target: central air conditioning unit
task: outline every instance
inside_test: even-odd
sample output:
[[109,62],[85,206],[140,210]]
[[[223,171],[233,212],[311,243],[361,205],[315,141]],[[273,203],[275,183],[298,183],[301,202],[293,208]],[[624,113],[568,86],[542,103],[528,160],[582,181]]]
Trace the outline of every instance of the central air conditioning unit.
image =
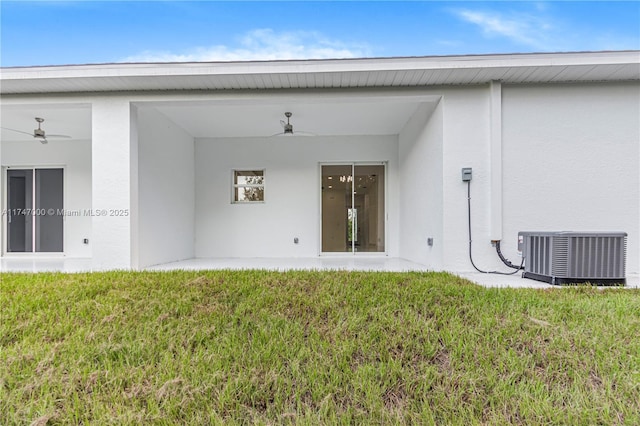
[[518,232],[518,250],[524,258],[525,265],[523,277],[558,285],[580,283],[590,283],[600,285],[626,285],[625,275],[626,241],[627,233],[620,232]]

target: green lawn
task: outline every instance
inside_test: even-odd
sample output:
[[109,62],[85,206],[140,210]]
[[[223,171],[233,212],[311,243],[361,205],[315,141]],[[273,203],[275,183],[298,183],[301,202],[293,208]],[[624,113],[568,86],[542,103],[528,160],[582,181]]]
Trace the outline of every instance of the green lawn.
[[162,273],[0,274],[0,424],[263,424],[621,424],[640,425],[640,291],[623,289],[564,288],[544,290],[483,288],[443,273],[289,272],[244,271],[180,272]]

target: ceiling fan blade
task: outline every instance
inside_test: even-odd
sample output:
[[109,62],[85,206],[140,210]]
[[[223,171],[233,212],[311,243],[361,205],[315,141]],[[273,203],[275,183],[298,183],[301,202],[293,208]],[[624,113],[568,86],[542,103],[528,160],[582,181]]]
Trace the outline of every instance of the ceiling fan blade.
[[295,136],[317,136],[317,134],[309,132],[301,131],[294,131],[293,134]]
[[46,134],[46,137],[49,138],[61,138],[70,139],[73,137],[66,135],[50,134]]
[[33,137],[35,135],[32,133],[26,132],[19,130],[3,127],[1,127],[2,129],[11,131],[28,135]]
[[270,138],[282,136],[285,137],[297,137],[295,136],[304,137],[313,137],[318,136],[317,134],[309,132],[301,131],[295,131],[292,133],[279,132],[269,136],[266,137]]

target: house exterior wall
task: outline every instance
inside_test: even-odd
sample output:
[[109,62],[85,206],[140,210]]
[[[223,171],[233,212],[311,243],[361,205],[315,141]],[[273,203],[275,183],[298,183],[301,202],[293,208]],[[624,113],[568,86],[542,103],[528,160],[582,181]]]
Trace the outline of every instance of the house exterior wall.
[[138,266],[142,267],[186,259],[194,257],[195,202],[194,139],[182,129],[175,125],[163,115],[152,108],[138,108],[138,130],[139,146],[138,159],[139,183]]
[[[444,244],[443,235],[443,114],[442,103],[438,103],[434,108],[434,104],[425,104],[418,109],[405,126],[399,136],[399,161],[400,233],[400,257],[423,264],[434,269],[442,269]],[[428,238],[433,238],[433,246],[428,246]]]
[[[387,249],[390,256],[399,256],[398,219],[398,143],[395,136],[319,137],[293,137],[209,139],[196,139],[196,239],[195,252],[197,257],[303,257],[318,256],[320,248],[320,163],[373,162],[387,162]],[[265,202],[256,204],[231,204],[232,169],[265,169]],[[294,237],[299,237],[299,244],[294,244]]]
[[[129,217],[72,218],[65,221],[68,256],[93,256],[96,269],[133,268],[190,257],[315,257],[320,251],[320,186],[319,163],[387,162],[387,251],[390,256],[401,256],[439,270],[460,272],[473,271],[468,256],[467,211],[467,185],[461,181],[460,168],[472,167],[471,197],[474,261],[484,270],[505,270],[490,243],[495,233],[494,213],[497,205],[492,164],[502,164],[502,250],[516,264],[517,231],[577,231],[620,230],[628,233],[627,272],[640,272],[640,84],[636,83],[591,83],[501,86],[501,149],[495,153],[491,124],[496,112],[489,85],[411,89],[404,92],[441,98],[433,112],[426,104],[419,108],[397,136],[236,138],[202,138],[196,140],[149,107],[134,107],[131,103],[180,102],[192,95],[150,93],[142,95],[89,95],[77,101],[92,103],[92,141],[55,142],[59,150],[28,149],[3,141],[0,164],[66,164],[67,196],[67,208],[130,209]],[[266,203],[253,205],[231,204],[231,173],[232,169],[266,169]],[[434,237],[434,247],[427,246],[427,237]],[[89,238],[90,245],[82,245],[82,238]],[[269,99],[278,102],[277,92]],[[364,94],[381,93],[373,89]],[[210,100],[203,95],[198,101]]]
[[461,181],[461,168],[470,166],[473,171],[473,178],[471,182],[473,251],[474,262],[479,265],[488,265],[495,264],[495,256],[490,244],[491,201],[490,138],[489,116],[490,112],[490,96],[489,85],[464,88],[450,88],[442,91],[443,124],[443,256],[442,269],[452,271],[472,271],[468,253],[469,249],[467,191],[467,184]]
[[[91,159],[91,141],[73,141],[57,140],[44,146],[37,141],[19,142],[2,142],[2,167],[64,167],[64,183],[63,194],[65,211],[70,212],[64,219],[64,254],[69,257],[88,258],[92,256],[91,245],[82,243],[86,237],[91,244],[92,238],[92,217],[85,212],[91,209],[92,198],[91,193],[92,180]],[[3,222],[6,216],[2,216]]]
[[627,272],[639,273],[640,267],[640,83],[605,83],[599,84],[588,84],[521,86],[508,86],[503,89],[503,127],[504,219],[505,249],[510,253],[516,250],[516,235],[518,231],[623,231],[628,233],[627,248]]
[[[586,84],[502,86],[501,144],[502,186],[502,252],[514,263],[521,261],[517,254],[517,232],[525,230],[556,231],[624,231],[628,233],[627,271],[634,273],[639,271],[640,177],[638,164],[640,160],[640,89],[637,83]],[[418,236],[402,232],[402,256],[439,269],[462,272],[474,270],[468,258],[467,185],[461,181],[461,167],[473,167],[471,187],[473,254],[476,265],[485,270],[507,270],[499,260],[491,243],[493,219],[491,129],[491,92],[488,86],[471,88],[446,88],[440,91],[443,118],[442,181],[442,261],[439,265],[435,257],[417,257],[413,253],[424,250],[424,242],[416,244],[415,239],[425,239],[428,223],[411,220],[412,212],[407,210],[408,203],[401,202],[402,229],[418,228]],[[412,119],[400,135],[400,176],[411,176],[409,160],[423,163],[425,174],[438,167],[427,153],[427,139],[415,139],[415,124]],[[419,159],[407,156],[404,150],[414,138]],[[410,191],[411,185],[401,178],[401,192]],[[438,205],[438,194],[431,194],[430,200],[434,206]],[[435,115],[424,127],[423,134],[434,122]],[[427,209],[428,201],[420,209]]]

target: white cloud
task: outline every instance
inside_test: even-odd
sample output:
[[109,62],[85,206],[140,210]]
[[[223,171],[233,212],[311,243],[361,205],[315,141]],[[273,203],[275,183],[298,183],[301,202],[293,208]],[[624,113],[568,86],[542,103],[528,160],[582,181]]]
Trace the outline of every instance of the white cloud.
[[517,43],[522,44],[538,49],[550,49],[550,40],[553,27],[549,20],[537,15],[522,13],[507,16],[496,12],[491,12],[475,11],[467,9],[460,9],[453,12],[460,18],[465,21],[476,25],[481,28],[484,34],[489,37],[500,36],[505,37]]
[[271,29],[257,29],[249,32],[239,39],[239,46],[235,47],[220,45],[196,48],[183,53],[155,51],[145,51],[139,54],[124,58],[119,62],[196,62],[219,61],[270,60],[347,58],[371,56],[369,48],[363,44],[355,44],[351,45],[338,41],[329,39],[319,33],[307,31],[277,32]]
[[534,9],[527,12],[501,12],[484,10],[458,9],[452,11],[459,19],[478,26],[487,38],[503,38],[515,44],[541,51],[585,51],[639,49],[640,43],[637,37],[631,37],[595,29],[583,29],[580,25],[552,15],[547,3],[534,3]]

